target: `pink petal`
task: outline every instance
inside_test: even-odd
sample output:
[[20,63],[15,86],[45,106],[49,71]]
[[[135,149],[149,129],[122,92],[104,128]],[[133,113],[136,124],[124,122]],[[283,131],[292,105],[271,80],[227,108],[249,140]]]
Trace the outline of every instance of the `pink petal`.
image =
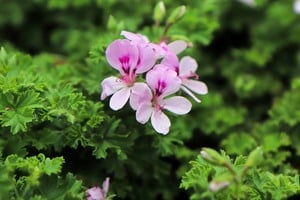
[[149,122],[149,118],[150,118],[153,111],[153,108],[151,102],[146,102],[141,104],[140,104],[138,108],[137,109],[136,116],[136,120],[140,123],[145,124],[148,120]]
[[114,94],[111,98],[110,100],[110,104],[109,104],[111,109],[116,110],[122,109],[121,108],[125,105],[129,98],[130,94],[130,88],[126,87],[124,88],[123,88],[115,93]]
[[140,42],[145,43],[149,43],[149,39],[145,36],[143,35],[130,32],[126,31],[122,30],[124,31],[121,31],[121,35],[122,35],[129,40],[140,43]]
[[187,47],[187,43],[181,40],[177,40],[175,41],[174,41],[168,44],[168,47],[170,51],[177,55],[178,54],[185,50]]
[[143,47],[139,46],[139,62],[137,67],[136,68],[136,73],[138,74],[146,72],[150,70],[154,65],[156,61],[156,55],[154,50],[149,46],[145,46]]
[[173,53],[169,53],[162,59],[161,64],[166,66],[173,70],[177,73],[179,72],[179,61],[177,55]]
[[149,47],[150,47],[155,51],[155,55],[156,59],[159,59],[165,56],[166,54],[166,52],[160,45],[152,43],[149,43]]
[[138,107],[138,106],[144,102],[151,102],[152,98],[152,94],[151,90],[148,86],[147,84],[143,83],[135,83],[132,88],[131,90],[130,101],[130,105],[135,111]]
[[156,110],[152,113],[151,118],[151,123],[156,132],[166,135],[169,131],[169,129],[171,125],[171,123],[169,119],[164,113],[159,110]]
[[105,197],[109,189],[109,182],[110,178],[108,177],[106,177],[106,178],[102,185],[102,191],[104,195]]
[[198,94],[206,94],[208,93],[208,89],[205,83],[204,83],[200,81],[185,79],[184,79],[182,83],[183,85],[194,92]]
[[100,187],[94,187],[89,189],[86,191],[87,197],[88,195],[87,200],[103,200],[106,198],[103,195],[102,191]]
[[[163,97],[172,94],[176,92],[180,89],[181,81],[179,77],[178,79],[177,73],[165,66],[161,64],[157,65],[151,70],[146,74],[146,81],[152,90],[152,91],[156,92],[159,87],[160,83],[162,83],[163,81],[164,88],[159,96]],[[154,94],[157,95],[159,94]]]
[[163,100],[163,108],[168,110],[176,114],[181,115],[188,113],[191,109],[192,105],[190,101],[183,97],[179,96],[174,96]]
[[189,56],[185,56],[180,60],[179,67],[179,75],[182,76],[186,76],[190,75],[190,74],[195,72],[198,66],[196,60]]
[[119,60],[125,57],[128,58],[128,62],[125,67],[129,67],[129,69],[136,67],[138,61],[139,55],[138,48],[129,41],[128,40],[124,40],[118,39],[113,42],[107,47],[106,52],[106,57],[108,62],[112,67],[116,69],[123,75],[125,74],[124,70],[122,67],[123,63]]
[[101,84],[102,87],[101,100],[104,100],[106,97],[111,95],[122,88],[126,87],[126,85],[123,81],[116,77],[109,77],[105,79],[104,79]]

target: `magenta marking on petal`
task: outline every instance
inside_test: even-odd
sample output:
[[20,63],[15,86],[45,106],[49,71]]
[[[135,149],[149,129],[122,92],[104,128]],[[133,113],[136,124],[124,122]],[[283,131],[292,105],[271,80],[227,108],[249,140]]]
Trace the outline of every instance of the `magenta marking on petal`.
[[159,80],[158,79],[157,86],[155,89],[155,92],[156,96],[160,96],[164,91],[165,87],[166,89],[167,83],[165,81]]
[[129,55],[126,55],[120,58],[119,59],[120,62],[122,66],[121,67],[126,74],[129,74],[130,67],[129,62],[130,62],[130,58]]
[[190,71],[191,72],[187,75],[184,75],[178,76],[182,79],[186,79],[193,78],[195,80],[199,80],[199,78],[198,74],[194,73],[196,72]]

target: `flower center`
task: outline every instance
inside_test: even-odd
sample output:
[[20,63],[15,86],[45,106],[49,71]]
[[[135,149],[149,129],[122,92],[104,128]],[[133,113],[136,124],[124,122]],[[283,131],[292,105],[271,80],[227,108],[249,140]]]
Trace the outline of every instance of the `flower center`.
[[130,59],[129,55],[125,55],[127,56],[124,56],[120,58],[119,57],[120,64],[121,62],[121,67],[125,74],[129,74],[130,70],[130,66],[129,63]]
[[157,85],[155,89],[155,96],[159,97],[164,91],[167,85],[165,81],[161,80],[158,80]]

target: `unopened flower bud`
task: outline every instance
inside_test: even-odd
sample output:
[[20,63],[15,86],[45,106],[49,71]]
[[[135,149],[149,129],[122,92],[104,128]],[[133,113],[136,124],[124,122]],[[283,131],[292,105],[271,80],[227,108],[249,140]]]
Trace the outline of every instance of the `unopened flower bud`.
[[108,19],[107,25],[107,29],[112,30],[116,29],[117,25],[117,23],[115,19],[111,14]]
[[250,153],[247,160],[245,164],[245,168],[246,166],[247,168],[255,166],[261,163],[263,159],[263,152],[261,147],[258,147]]
[[225,158],[224,158],[216,151],[212,149],[208,148],[202,148],[202,151],[200,153],[203,158],[207,161],[213,164],[222,165],[226,162]]
[[178,7],[174,10],[172,12],[168,18],[167,20],[167,24],[172,24],[176,22],[177,21],[182,18],[182,17],[185,13],[186,11],[186,7],[184,6],[180,6]]
[[212,181],[211,183],[210,181],[209,188],[212,192],[216,192],[229,186],[230,184],[230,182],[228,181],[218,181],[220,182],[216,181]]
[[249,6],[253,6],[252,7],[256,5],[256,4],[255,0],[237,0]]
[[166,11],[164,4],[161,0],[160,2],[157,3],[154,9],[154,15],[153,17],[155,22],[157,23],[161,22],[165,15]]

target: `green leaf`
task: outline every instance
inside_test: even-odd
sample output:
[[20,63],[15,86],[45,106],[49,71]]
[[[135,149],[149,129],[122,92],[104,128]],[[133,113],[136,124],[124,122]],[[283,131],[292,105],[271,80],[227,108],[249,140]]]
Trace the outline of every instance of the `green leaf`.
[[24,132],[27,131],[27,123],[32,122],[33,118],[34,118],[32,114],[29,109],[24,109],[22,113],[20,113],[17,111],[13,110],[9,110],[3,113],[0,117],[1,122],[3,127],[10,127],[11,132],[14,134],[16,134],[22,131]]

